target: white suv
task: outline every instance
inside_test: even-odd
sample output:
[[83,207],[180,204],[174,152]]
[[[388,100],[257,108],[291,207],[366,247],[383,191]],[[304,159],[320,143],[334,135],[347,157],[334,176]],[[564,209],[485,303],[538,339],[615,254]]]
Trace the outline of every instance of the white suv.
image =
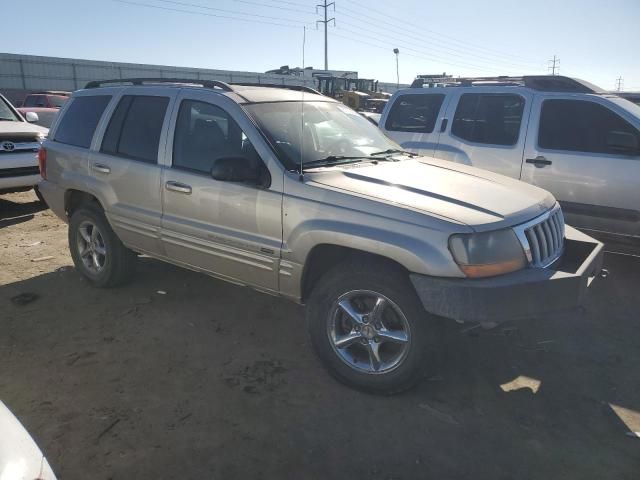
[[31,112],[27,115],[27,120],[21,116],[5,97],[0,94],[0,194],[28,190],[35,187],[38,196],[37,185],[40,180],[37,152],[43,140],[48,133],[48,129],[29,123],[38,120],[37,115]]
[[640,245],[640,106],[580,80],[557,76],[505,77],[424,81],[420,78],[409,88],[395,92],[381,118],[380,127],[387,135],[407,149],[425,156],[448,160],[485,169],[527,182],[550,191],[561,204],[568,223],[605,239]]

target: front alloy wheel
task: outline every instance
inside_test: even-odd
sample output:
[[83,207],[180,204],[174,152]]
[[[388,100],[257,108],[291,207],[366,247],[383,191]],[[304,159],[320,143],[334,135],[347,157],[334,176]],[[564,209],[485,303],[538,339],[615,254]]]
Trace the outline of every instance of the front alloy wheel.
[[316,283],[307,302],[307,320],[311,343],[320,359],[334,377],[345,384],[367,392],[388,394],[400,392],[411,387],[436,364],[427,357],[432,357],[439,337],[437,333],[435,319],[425,311],[405,271],[390,263],[367,257],[356,257],[337,265],[324,274]]
[[343,294],[333,306],[329,314],[327,325],[327,333],[334,349],[341,360],[356,371],[372,374],[381,374],[391,371],[400,365],[406,356],[410,346],[411,339],[410,326],[403,312],[397,305],[383,294],[368,290],[355,290]]

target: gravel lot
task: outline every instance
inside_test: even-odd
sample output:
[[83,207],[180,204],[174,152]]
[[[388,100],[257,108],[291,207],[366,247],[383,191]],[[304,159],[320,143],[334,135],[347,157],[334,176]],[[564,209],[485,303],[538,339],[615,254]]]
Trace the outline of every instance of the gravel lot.
[[[485,330],[450,323],[443,334],[448,347],[439,376],[426,379],[414,391],[395,397],[374,397],[335,384],[313,356],[305,332],[302,307],[142,257],[135,282],[113,291],[92,289],[75,273],[67,250],[66,225],[40,206],[31,192],[0,196],[0,399],[14,412],[36,439],[60,479],[231,479],[240,478],[451,479],[636,479],[640,477],[640,439],[627,434],[631,430],[640,431],[640,257],[611,255],[605,258],[610,277],[596,282],[584,310]],[[25,292],[38,295],[36,301],[20,306],[10,299]]]

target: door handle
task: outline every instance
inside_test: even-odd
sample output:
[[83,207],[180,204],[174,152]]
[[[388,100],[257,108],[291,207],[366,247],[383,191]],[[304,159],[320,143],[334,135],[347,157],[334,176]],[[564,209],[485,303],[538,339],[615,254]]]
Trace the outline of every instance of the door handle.
[[95,163],[97,164],[93,164],[92,169],[95,171],[105,174],[109,174],[111,171],[110,167],[107,166],[103,164]]
[[539,156],[533,159],[526,159],[526,163],[533,164],[538,168],[542,168],[548,165],[552,165],[552,161],[548,160],[544,157],[543,156]]
[[191,194],[192,192],[192,187],[188,185],[181,183],[173,181],[168,181],[165,185],[165,189],[172,191],[185,194]]
[[440,132],[445,132],[446,129],[448,124],[448,119],[446,118],[445,117],[442,121],[441,125]]

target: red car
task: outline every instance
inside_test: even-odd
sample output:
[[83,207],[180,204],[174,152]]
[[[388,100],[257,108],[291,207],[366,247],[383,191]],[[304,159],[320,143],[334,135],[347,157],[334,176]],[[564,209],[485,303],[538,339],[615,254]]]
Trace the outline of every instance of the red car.
[[38,120],[33,123],[49,128],[62,105],[66,102],[69,97],[70,93],[62,91],[46,91],[44,92],[38,92],[30,94],[26,97],[22,105],[18,110],[24,117],[28,111],[38,114]]

